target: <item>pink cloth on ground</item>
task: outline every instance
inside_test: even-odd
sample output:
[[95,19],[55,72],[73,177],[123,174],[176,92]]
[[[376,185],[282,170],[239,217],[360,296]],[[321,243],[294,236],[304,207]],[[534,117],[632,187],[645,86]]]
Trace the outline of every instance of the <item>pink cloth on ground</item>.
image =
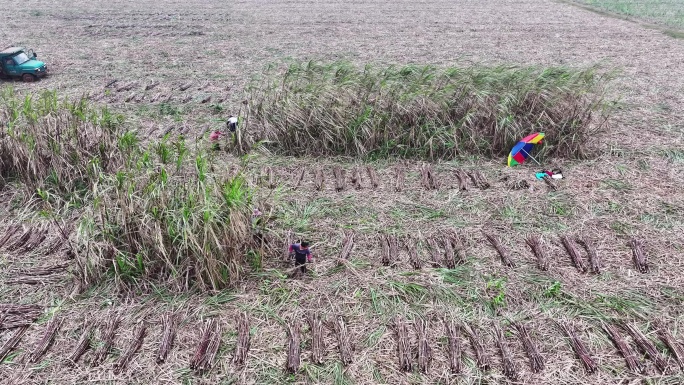
[[215,131],[211,133],[209,138],[210,138],[211,141],[215,141],[219,139],[219,138],[222,133],[219,131]]

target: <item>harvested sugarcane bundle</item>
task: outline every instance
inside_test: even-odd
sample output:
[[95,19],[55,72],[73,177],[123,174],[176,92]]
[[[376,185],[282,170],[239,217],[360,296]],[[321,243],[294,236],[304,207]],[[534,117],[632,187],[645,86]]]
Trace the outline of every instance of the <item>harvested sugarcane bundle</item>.
[[396,167],[395,174],[395,190],[396,192],[400,192],[403,190],[405,182],[405,171],[403,167],[399,165],[399,166]]
[[362,189],[361,178],[361,174],[358,167],[354,167],[351,174],[351,182],[353,186],[356,190],[358,190]]
[[312,357],[312,361],[316,364],[323,364],[323,357],[325,350],[323,330],[323,322],[319,314],[315,312],[310,312],[307,318],[309,326],[312,336],[311,345]]
[[199,344],[190,362],[190,369],[197,371],[203,371],[210,368],[220,343],[220,330],[216,319],[211,319],[204,324]]
[[389,266],[394,264],[398,257],[398,250],[399,248],[398,243],[399,243],[396,237],[392,235],[385,235],[381,236],[382,248],[382,264],[385,266]]
[[139,86],[137,81],[133,81],[117,88],[117,92],[125,91],[129,91],[135,87]]
[[175,315],[171,313],[167,313],[162,316],[162,328],[163,326],[162,336],[157,353],[156,358],[156,362],[159,364],[165,362],[166,359],[173,345],[175,339],[176,333],[177,323]]
[[418,249],[416,245],[417,242],[409,238],[405,242],[405,246],[409,256],[409,262],[413,268],[413,269],[418,270],[422,268],[422,261],[418,253]]
[[498,253],[504,265],[510,267],[514,267],[516,266],[514,262],[510,257],[508,252],[501,244],[498,238],[492,234],[486,233],[485,232],[485,236]]
[[583,246],[587,253],[591,270],[595,274],[601,274],[601,262],[597,253],[596,248],[593,241],[587,237],[578,238],[576,240],[578,244]]
[[448,354],[451,373],[456,374],[461,373],[462,369],[461,363],[462,347],[460,333],[461,329],[459,325],[454,324],[454,322],[445,318],[444,322],[447,335],[448,345]]
[[446,236],[443,238],[444,250],[445,248],[444,259],[444,264],[447,268],[451,269],[455,268],[456,262],[456,258],[455,254],[453,238],[450,236]]
[[395,331],[397,338],[397,350],[398,354],[399,366],[400,370],[406,372],[412,372],[411,354],[410,341],[409,337],[408,330],[406,323],[401,317],[396,317],[394,321]]
[[18,232],[21,228],[21,226],[15,225],[14,226],[10,226],[5,232],[3,236],[0,240],[0,249],[10,240],[12,236]]
[[49,256],[55,253],[64,246],[64,240],[57,238],[49,245],[45,251],[45,256]]
[[646,256],[644,255],[642,242],[634,238],[629,241],[628,245],[632,248],[633,258],[634,264],[638,271],[642,273],[647,273],[649,270],[649,266],[647,262]]
[[266,166],[262,171],[263,177],[262,177],[266,184],[268,188],[273,189],[277,187],[277,183],[276,183],[273,171],[271,167]]
[[531,235],[526,238],[526,242],[532,251],[536,258],[538,268],[543,271],[548,271],[549,263],[546,254],[543,250],[540,236],[536,235]]
[[340,315],[337,315],[334,319],[329,322],[331,328],[335,333],[337,339],[340,356],[343,365],[347,366],[353,362],[353,358],[350,338],[344,318]]
[[586,266],[582,260],[571,239],[567,236],[561,236],[560,240],[571,259],[574,265],[580,273],[585,273],[587,270]]
[[560,327],[570,339],[571,345],[575,353],[582,363],[588,373],[591,374],[596,372],[598,368],[596,364],[589,351],[576,334],[574,328],[570,324],[559,322],[558,324]]
[[545,366],[543,358],[536,347],[532,341],[529,333],[525,325],[516,323],[512,325],[516,329],[518,336],[522,343],[525,351],[530,361],[530,367],[533,373],[539,373],[544,370]]
[[131,361],[133,357],[141,347],[146,334],[147,325],[143,322],[137,327],[134,335],[134,339],[125,351],[119,358],[114,365],[114,371],[117,375],[123,372]]
[[558,190],[558,186],[554,183],[550,176],[546,175],[547,176],[542,177],[542,179],[550,190],[552,191],[556,191]]
[[491,186],[490,185],[487,181],[484,175],[481,171],[477,170],[468,173],[469,176],[473,184],[480,189],[487,189]]
[[625,360],[627,367],[632,371],[636,373],[643,373],[643,366],[637,357],[636,353],[618,332],[617,328],[610,324],[604,324],[603,328],[613,342],[616,347]]
[[8,251],[15,251],[24,246],[30,239],[33,233],[34,228],[30,228],[24,232],[16,241],[10,244],[7,248]]
[[202,331],[200,342],[191,360],[190,364],[190,368],[194,370],[198,369],[204,360],[210,340],[213,326],[211,323],[216,321],[212,320],[206,323]]
[[21,339],[28,329],[30,327],[27,325],[21,326],[17,328],[12,336],[7,340],[5,342],[0,348],[0,362],[1,364],[16,347]]
[[378,178],[376,170],[371,166],[367,166],[366,168],[370,183],[372,189],[377,189],[379,185],[379,178]]
[[299,187],[304,177],[305,173],[305,168],[302,168],[299,173],[294,186],[295,189]]
[[46,238],[48,233],[47,229],[40,229],[33,232],[32,236],[29,239],[19,251],[19,252],[24,253],[29,252],[33,250],[41,244]]
[[40,267],[33,269],[19,272],[18,275],[8,280],[7,282],[13,284],[27,284],[29,285],[50,283],[60,279],[60,273],[64,272],[69,265],[68,262],[51,266]]
[[657,349],[654,343],[650,340],[634,325],[623,323],[622,326],[625,331],[630,335],[637,345],[654,363],[656,367],[661,373],[665,373],[667,366],[667,361],[665,360]]
[[497,345],[499,349],[501,355],[503,367],[503,372],[506,377],[513,381],[518,381],[518,374],[517,369],[510,353],[506,344],[504,334],[502,330],[498,324],[494,323],[493,325],[493,329]]
[[150,83],[148,83],[145,87],[145,91],[152,90],[157,86],[159,85],[159,83],[158,81],[154,81]]
[[323,171],[319,168],[318,167],[315,171],[314,182],[315,189],[318,191],[322,191],[324,186],[324,176]]
[[203,365],[199,367],[199,370],[207,370],[213,367],[214,361],[220,347],[222,334],[222,330],[220,325],[217,321],[215,327],[212,333],[211,338],[207,347],[205,359]]
[[40,360],[50,347],[54,341],[56,335],[62,323],[62,319],[57,317],[53,317],[47,324],[43,335],[34,349],[31,353],[28,360],[32,363],[36,363]]
[[680,368],[684,368],[684,350],[679,342],[677,342],[665,326],[659,321],[655,321],[654,323],[659,338],[661,342],[665,345],[675,358],[680,367]]
[[299,327],[297,323],[288,324],[288,352],[287,357],[286,368],[287,372],[291,373],[295,373],[298,371],[300,364],[300,357],[301,353],[300,342],[300,331]]
[[423,186],[426,190],[436,190],[438,187],[434,176],[434,172],[433,168],[431,164],[426,164],[421,167],[421,182]]
[[440,262],[440,251],[437,240],[433,237],[427,238],[428,249],[430,254],[431,260],[431,266],[434,268],[438,268],[442,266]]
[[80,333],[80,337],[74,349],[70,355],[67,360],[67,365],[75,365],[83,355],[91,346],[91,342],[93,331],[93,325],[91,321],[86,320],[82,328]]
[[340,192],[344,190],[346,186],[346,170],[345,170],[338,166],[334,166],[333,172],[335,179],[335,188],[337,192]]
[[121,318],[118,314],[110,315],[110,316],[103,330],[101,328],[101,338],[103,343],[101,347],[95,352],[95,356],[91,364],[92,366],[96,366],[101,364],[106,358],[110,351],[112,347],[116,336],[116,332],[121,322]]
[[525,180],[520,180],[513,182],[509,182],[506,187],[510,190],[525,190],[530,188],[530,187],[529,183]]
[[483,347],[481,340],[477,332],[477,329],[471,325],[465,327],[464,330],[468,336],[476,356],[476,362],[479,369],[484,371],[488,371],[491,366],[489,358],[486,354]]
[[345,260],[349,259],[352,255],[354,245],[354,241],[355,233],[350,230],[345,230],[344,233],[343,245],[340,254],[339,258]]
[[454,233],[445,238],[445,242],[449,241],[450,246],[453,251],[449,256],[452,260],[444,260],[448,268],[453,269],[456,265],[460,265],[466,263],[464,240]]
[[26,305],[4,304],[0,303],[0,330],[11,329],[24,326],[28,326],[34,322],[39,317],[43,314],[43,308],[38,305]]
[[428,323],[425,319],[419,318],[414,322],[416,330],[418,337],[418,368],[421,373],[428,374],[429,370],[432,360],[432,352],[427,338],[428,328]]
[[455,174],[458,180],[459,190],[462,191],[467,191],[468,177],[468,176],[465,171],[459,169],[455,171]]
[[249,318],[247,314],[243,312],[238,317],[237,323],[238,325],[238,332],[236,345],[234,355],[232,361],[236,366],[244,366],[250,346],[250,331]]

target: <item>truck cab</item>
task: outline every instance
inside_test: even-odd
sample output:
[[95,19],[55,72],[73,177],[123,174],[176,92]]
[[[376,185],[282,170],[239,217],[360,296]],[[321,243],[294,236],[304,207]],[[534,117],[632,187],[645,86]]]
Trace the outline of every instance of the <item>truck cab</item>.
[[37,56],[33,50],[26,50],[22,47],[8,47],[0,52],[0,76],[3,78],[20,78],[26,82],[32,82],[39,78],[46,76],[48,72],[48,68],[44,62],[37,60]]

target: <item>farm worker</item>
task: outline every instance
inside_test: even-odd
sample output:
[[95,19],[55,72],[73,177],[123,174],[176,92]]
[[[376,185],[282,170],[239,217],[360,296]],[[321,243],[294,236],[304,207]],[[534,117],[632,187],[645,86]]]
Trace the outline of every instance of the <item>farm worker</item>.
[[219,136],[224,134],[223,133],[217,130],[214,130],[210,135],[210,141],[214,142],[218,140],[221,137]]
[[214,130],[210,135],[209,138],[212,143],[212,149],[217,150],[221,149],[220,148],[218,141],[223,133],[218,130]]
[[306,265],[307,262],[311,262],[312,255],[309,249],[309,242],[302,242],[300,243],[294,243],[289,246],[289,252],[290,258],[294,257],[295,261],[295,267],[300,266],[301,272],[306,273],[307,272]]
[[238,118],[232,115],[230,115],[226,123],[227,127],[229,130],[229,131],[234,133],[237,130]]

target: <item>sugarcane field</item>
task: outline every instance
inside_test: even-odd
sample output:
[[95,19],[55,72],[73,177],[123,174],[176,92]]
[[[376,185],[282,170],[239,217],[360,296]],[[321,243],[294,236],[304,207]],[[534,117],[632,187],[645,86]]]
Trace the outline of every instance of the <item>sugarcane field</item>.
[[0,384],[564,384],[684,384],[684,3],[670,0],[586,0],[264,1],[171,0],[42,2],[29,0],[3,4],[0,56]]

